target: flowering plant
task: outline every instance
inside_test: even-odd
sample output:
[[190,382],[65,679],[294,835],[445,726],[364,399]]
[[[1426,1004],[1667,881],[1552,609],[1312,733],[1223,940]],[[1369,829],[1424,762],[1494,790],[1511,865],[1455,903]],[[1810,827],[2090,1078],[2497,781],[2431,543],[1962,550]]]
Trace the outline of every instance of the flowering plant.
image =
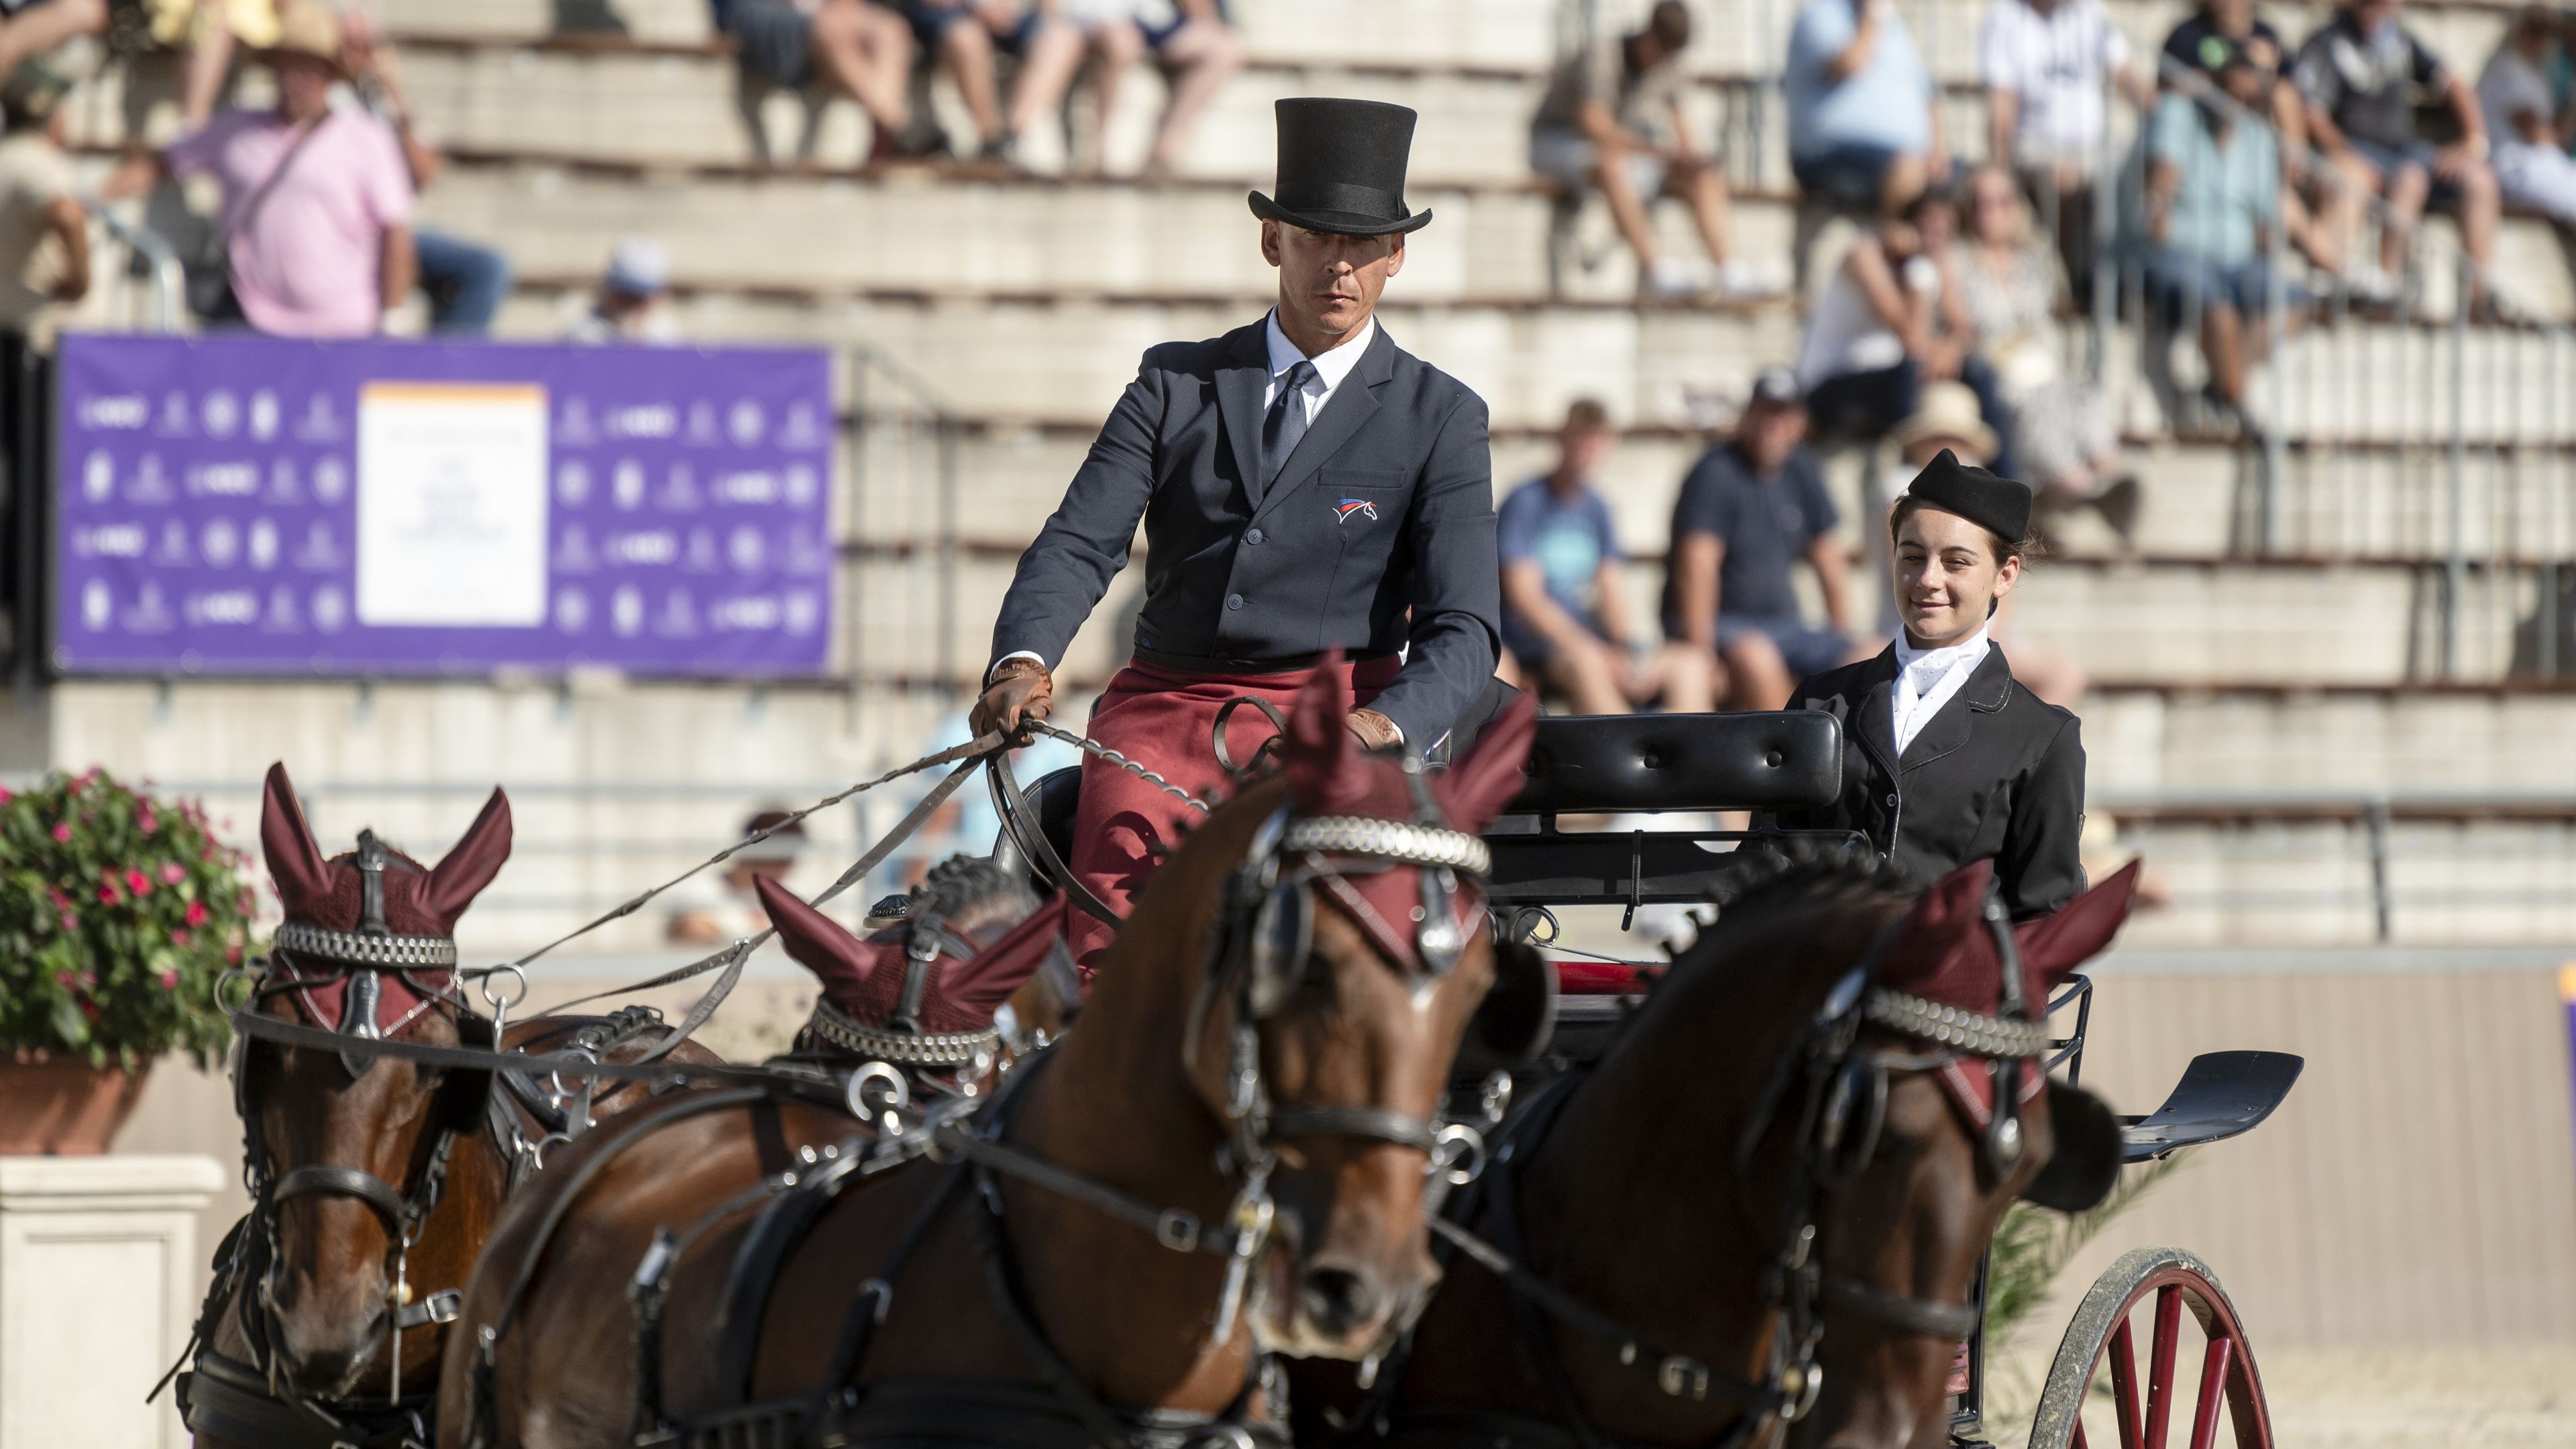
[[239,873],[246,857],[216,840],[200,804],[156,801],[94,769],[75,776],[57,772],[22,794],[0,789],[0,1050],[33,1048],[131,1068],[179,1047],[207,1066],[228,1042],[228,1028],[214,1005],[214,983],[247,951],[254,898]]

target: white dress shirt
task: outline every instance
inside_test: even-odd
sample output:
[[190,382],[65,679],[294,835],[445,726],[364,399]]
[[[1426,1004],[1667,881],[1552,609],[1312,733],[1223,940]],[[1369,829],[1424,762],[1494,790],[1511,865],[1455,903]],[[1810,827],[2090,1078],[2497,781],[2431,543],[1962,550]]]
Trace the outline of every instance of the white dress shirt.
[[1974,636],[1957,644],[1929,649],[1915,648],[1900,631],[1894,647],[1898,673],[1891,692],[1894,742],[1900,758],[1918,733],[1964,686],[1991,647],[1988,630],[1981,628]]
[[1305,422],[1310,426],[1345,379],[1350,375],[1377,333],[1373,316],[1343,343],[1309,360],[1283,333],[1274,310],[1267,317],[1265,327],[1269,373],[1263,392],[1264,417],[1275,401],[1288,373],[1298,361],[1312,361],[1318,376],[1304,388]]

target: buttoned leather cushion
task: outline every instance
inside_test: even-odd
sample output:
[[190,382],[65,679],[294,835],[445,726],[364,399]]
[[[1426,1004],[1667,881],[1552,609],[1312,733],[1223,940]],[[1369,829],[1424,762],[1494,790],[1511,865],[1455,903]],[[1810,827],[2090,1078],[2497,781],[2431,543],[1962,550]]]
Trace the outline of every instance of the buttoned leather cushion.
[[1841,792],[1842,739],[1840,721],[1818,710],[1721,714],[1655,714],[1597,717],[1569,716],[1540,718],[1523,788],[1506,809],[1517,814],[1606,811],[1777,810],[1829,806]]

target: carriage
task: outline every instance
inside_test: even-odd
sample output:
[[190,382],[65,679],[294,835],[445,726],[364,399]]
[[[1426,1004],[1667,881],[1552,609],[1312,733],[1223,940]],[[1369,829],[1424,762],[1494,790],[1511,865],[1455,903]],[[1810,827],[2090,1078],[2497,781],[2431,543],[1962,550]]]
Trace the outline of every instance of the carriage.
[[[1487,898],[1505,930],[1552,943],[1559,908],[1617,908],[1624,931],[1642,908],[1703,903],[1739,846],[1800,835],[1769,826],[1727,829],[1566,829],[1566,817],[1641,817],[1787,811],[1830,804],[1840,791],[1840,723],[1821,712],[1781,712],[1702,716],[1555,717],[1540,720],[1524,789],[1484,837],[1493,857]],[[2088,1443],[2086,1407],[2096,1433],[2109,1417],[2120,1449],[2164,1445],[2178,1390],[2192,1390],[2190,1446],[2207,1449],[2226,1428],[2240,1449],[2269,1449],[2271,1433],[2261,1379],[2243,1323],[2213,1269],[2185,1249],[2151,1246],[2127,1252],[2100,1276],[2079,1302],[2055,1354],[2032,1419],[2027,1449],[2080,1449]],[[2299,1056],[2256,1049],[2200,1054],[2154,1112],[2122,1117],[2122,1162],[2144,1164],[2251,1131],[2285,1099],[2303,1066]],[[999,770],[993,788],[1003,830],[996,854],[1055,884],[1068,849],[1080,770],[1066,767],[1019,789]],[[1522,1081],[1601,1054],[1637,1000],[1587,953],[1557,959],[1574,968],[1553,1004],[1548,1047]],[[2047,1067],[2081,1079],[2093,983],[2079,974],[2046,1007],[2055,1035]],[[1982,1270],[1978,1282],[1979,1321],[1951,1428],[1954,1444],[1981,1444],[1990,1394]],[[1482,1064],[1464,1064],[1459,1086],[1463,1112],[1484,1090]],[[2186,1312],[2198,1340],[2196,1369],[2183,1333]]]

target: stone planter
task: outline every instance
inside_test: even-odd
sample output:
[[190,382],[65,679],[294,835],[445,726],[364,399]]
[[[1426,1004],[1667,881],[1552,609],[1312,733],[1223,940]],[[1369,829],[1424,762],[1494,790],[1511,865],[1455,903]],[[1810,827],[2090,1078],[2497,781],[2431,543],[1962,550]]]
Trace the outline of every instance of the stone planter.
[[0,1060],[0,1155],[103,1155],[137,1103],[149,1071],[94,1067],[84,1060],[52,1057],[42,1052],[21,1051]]

